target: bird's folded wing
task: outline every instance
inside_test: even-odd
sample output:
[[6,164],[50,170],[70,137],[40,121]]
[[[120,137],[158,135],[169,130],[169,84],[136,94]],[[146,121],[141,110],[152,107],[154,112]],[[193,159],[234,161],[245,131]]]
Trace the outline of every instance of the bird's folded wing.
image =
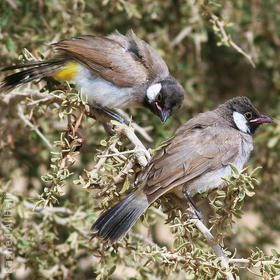
[[[61,41],[55,44],[55,48],[64,52],[66,56],[80,62],[91,70],[96,75],[120,87],[130,87],[142,84],[150,80],[157,68],[166,75],[166,70],[168,74],[167,66],[156,51],[143,41],[138,38],[131,32],[128,37],[115,33],[107,37],[99,36],[92,36],[88,35]],[[157,57],[162,67],[158,67],[152,66],[151,58],[154,62]]]
[[214,126],[203,128],[194,128],[184,131],[184,133],[178,134],[174,137],[168,146],[167,146],[152,158],[150,164],[153,167],[148,168],[148,173],[145,178],[144,192],[147,196],[150,202],[154,201],[159,197],[173,188],[199,177],[202,174],[221,168],[229,163],[234,161],[235,156],[238,154],[241,143],[241,137],[237,130],[230,128],[223,127],[222,129],[218,129]]
[[136,36],[132,30],[128,33],[128,38],[130,43],[131,49],[135,51],[138,55],[142,62],[146,67],[148,70],[148,78],[149,80],[154,82],[158,82],[168,77],[169,75],[169,71],[167,66],[165,62],[157,51],[144,41],[140,39]]

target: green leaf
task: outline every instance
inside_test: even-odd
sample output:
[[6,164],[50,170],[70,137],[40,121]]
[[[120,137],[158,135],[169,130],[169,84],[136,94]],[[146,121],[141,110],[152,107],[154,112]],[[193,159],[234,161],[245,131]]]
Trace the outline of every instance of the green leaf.
[[272,248],[274,249],[271,249],[271,251],[273,255],[274,256],[278,258],[279,256],[280,258],[280,253],[278,253],[276,249]]
[[277,136],[279,135],[275,136],[269,139],[268,144],[267,143],[268,148],[274,148],[277,144],[279,140],[279,136]]
[[20,217],[20,218],[25,219],[27,217],[25,213],[25,209],[22,204],[19,204],[17,207],[17,212]]
[[245,188],[245,192],[247,196],[251,197],[255,195],[255,192],[253,191],[248,190],[250,189]]
[[116,269],[116,265],[115,265],[112,267],[111,268],[108,272],[108,276],[112,275]]
[[106,147],[107,147],[107,141],[103,139],[103,140],[100,141],[100,145]]
[[122,188],[119,193],[121,194],[127,191],[130,187],[129,180],[128,181],[128,176],[126,176],[126,178],[122,187]]
[[11,8],[8,8],[5,12],[4,14],[3,12],[1,16],[0,27],[3,27],[7,25],[11,10]]
[[3,40],[5,45],[7,48],[9,52],[15,52],[16,48],[14,43],[10,37],[5,37]]
[[224,206],[224,202],[220,200],[216,200],[215,203],[216,206],[220,206],[220,207]]

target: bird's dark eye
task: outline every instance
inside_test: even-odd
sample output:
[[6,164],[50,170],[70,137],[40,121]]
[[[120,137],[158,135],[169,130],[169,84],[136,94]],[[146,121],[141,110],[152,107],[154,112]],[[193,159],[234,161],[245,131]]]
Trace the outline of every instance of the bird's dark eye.
[[251,120],[252,118],[252,113],[250,112],[246,112],[244,115],[247,120]]
[[162,99],[162,95],[160,92],[156,97],[156,102],[161,103]]

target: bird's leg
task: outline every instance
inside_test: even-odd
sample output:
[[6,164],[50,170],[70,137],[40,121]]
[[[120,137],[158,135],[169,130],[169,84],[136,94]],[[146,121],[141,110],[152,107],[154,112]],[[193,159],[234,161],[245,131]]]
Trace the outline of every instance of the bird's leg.
[[110,120],[115,120],[123,124],[128,125],[128,121],[123,117],[117,113],[113,111],[107,107],[104,107],[99,105],[95,105],[94,109],[97,113],[98,115],[102,115],[103,119],[105,117]]
[[204,217],[202,213],[198,207],[195,202],[190,195],[186,189],[185,189],[182,191],[185,197],[190,203],[193,208],[198,219],[200,219],[203,223],[204,221]]
[[93,105],[95,106],[90,107],[90,111],[88,115],[90,117],[95,119],[101,123],[104,127],[105,131],[110,135],[114,134],[113,133],[113,125],[111,122],[111,120],[115,120],[119,122],[128,126],[128,124],[127,120],[118,114],[106,107],[101,106],[97,104]]

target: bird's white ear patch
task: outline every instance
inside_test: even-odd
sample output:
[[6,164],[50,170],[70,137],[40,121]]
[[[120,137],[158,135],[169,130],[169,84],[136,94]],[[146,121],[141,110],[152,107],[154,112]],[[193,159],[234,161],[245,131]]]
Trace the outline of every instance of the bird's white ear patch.
[[240,130],[246,133],[250,133],[250,130],[247,124],[247,120],[246,119],[241,113],[235,111],[234,113],[233,111],[233,119],[235,123],[239,130]]
[[161,90],[162,89],[162,85],[159,83],[157,83],[152,85],[147,89],[146,96],[147,96],[149,101],[155,101],[156,97]]

